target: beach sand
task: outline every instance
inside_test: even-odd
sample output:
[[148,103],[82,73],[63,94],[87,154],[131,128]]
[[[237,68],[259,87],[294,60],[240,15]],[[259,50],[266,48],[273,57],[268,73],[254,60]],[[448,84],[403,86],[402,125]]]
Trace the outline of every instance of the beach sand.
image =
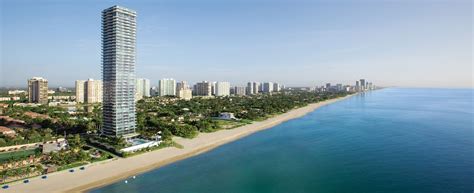
[[251,124],[228,130],[221,130],[211,133],[201,133],[196,137],[192,139],[185,139],[176,137],[172,139],[184,147],[181,149],[173,147],[169,147],[127,158],[121,158],[87,165],[85,170],[75,169],[75,172],[63,171],[49,174],[47,179],[42,179],[39,177],[32,178],[28,184],[18,183],[10,185],[10,189],[2,190],[2,192],[30,193],[39,192],[51,193],[56,192],[86,192],[90,189],[110,184],[130,177],[165,165],[180,160],[208,151],[221,145],[249,135],[258,131],[270,128],[281,123],[307,114],[322,106],[336,102],[350,97],[350,96],[334,99],[308,105],[268,119],[260,122],[256,122]]

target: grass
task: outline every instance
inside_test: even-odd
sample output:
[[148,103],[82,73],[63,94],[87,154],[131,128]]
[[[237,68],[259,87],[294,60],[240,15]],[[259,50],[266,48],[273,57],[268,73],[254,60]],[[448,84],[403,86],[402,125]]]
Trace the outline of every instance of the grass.
[[25,158],[36,153],[36,150],[34,149],[28,149],[30,150],[25,150],[12,152],[0,153],[0,162],[4,162],[10,160],[10,159]]
[[247,123],[239,121],[229,120],[217,120],[217,122],[219,126],[220,129],[231,129],[242,126],[246,124],[247,124]]
[[84,165],[88,164],[88,162],[83,161],[81,162],[77,162],[66,165],[65,165],[58,167],[58,170],[57,171],[65,170],[68,169]]

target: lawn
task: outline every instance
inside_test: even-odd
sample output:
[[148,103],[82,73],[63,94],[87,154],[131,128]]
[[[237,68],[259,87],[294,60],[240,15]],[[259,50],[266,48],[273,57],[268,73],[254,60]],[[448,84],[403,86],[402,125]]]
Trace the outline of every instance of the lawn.
[[25,150],[12,152],[0,153],[0,163],[3,162],[7,161],[11,159],[25,158],[29,156],[30,155],[34,155],[36,151],[35,149],[28,149],[30,150]]

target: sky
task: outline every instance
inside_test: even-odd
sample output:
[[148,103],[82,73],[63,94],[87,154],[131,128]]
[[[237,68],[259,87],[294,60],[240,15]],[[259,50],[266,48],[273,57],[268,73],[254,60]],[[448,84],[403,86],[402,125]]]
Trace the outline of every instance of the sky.
[[79,1],[63,0],[0,0],[0,62],[0,87],[26,87],[27,79],[34,76],[41,76],[49,80],[50,87],[62,86],[71,87],[75,81],[90,78],[101,79],[101,10],[117,4],[137,11],[137,49],[136,76],[151,79],[151,85],[156,86],[161,78],[172,78],[193,83],[201,80],[218,81],[228,81],[237,86],[249,81],[265,81],[278,82],[288,86],[310,86],[321,85],[327,82],[349,84],[355,84],[355,80],[363,78],[382,86],[421,87],[473,87],[472,45],[473,33],[472,0],[361,0],[357,1],[341,0],[191,0],[143,0],[109,1],[83,0]]

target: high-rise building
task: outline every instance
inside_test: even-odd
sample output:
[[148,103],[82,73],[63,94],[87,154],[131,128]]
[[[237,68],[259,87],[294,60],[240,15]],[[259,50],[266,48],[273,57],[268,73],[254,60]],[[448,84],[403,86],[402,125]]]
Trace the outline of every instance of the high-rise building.
[[258,94],[261,90],[261,84],[258,82],[254,82],[252,83],[253,85],[253,94]]
[[34,77],[28,80],[28,95],[29,101],[30,103],[34,103],[47,104],[48,102],[48,81],[45,79],[41,77]]
[[234,89],[234,94],[238,96],[244,96],[246,93],[246,87],[240,87],[236,86]]
[[159,96],[176,96],[176,81],[173,79],[163,79],[159,80]]
[[98,103],[102,102],[103,98],[103,86],[102,81],[98,80],[89,79],[87,80],[76,80],[75,84],[76,96],[76,102],[81,103]]
[[215,96],[229,96],[230,94],[230,83],[228,82],[217,82],[215,88],[216,88],[215,91]]
[[266,82],[264,83],[263,84],[263,90],[261,90],[265,93],[269,93],[273,92],[273,83],[271,82]]
[[182,99],[187,100],[193,99],[192,98],[192,89],[188,88],[184,88],[184,89],[177,90],[177,96]]
[[279,92],[281,88],[281,85],[278,83],[274,83],[273,86],[273,92]]
[[182,82],[177,82],[176,86],[176,90],[184,89],[189,88],[189,86],[187,82],[188,81],[180,81]]
[[135,130],[136,128],[135,102],[136,85],[135,71],[136,39],[136,12],[126,8],[117,6],[113,6],[102,11],[102,63],[103,97],[103,120],[102,133],[108,136],[113,136],[118,137],[122,136],[126,138],[136,136]]
[[182,82],[178,82],[176,86],[176,96],[182,99],[186,100],[190,100],[192,97],[192,91],[189,87],[188,83],[185,81],[180,81]]
[[216,96],[217,92],[217,82],[210,82],[211,88],[211,95],[212,95]]
[[200,96],[210,96],[212,95],[211,84],[209,82],[205,81],[197,83],[196,84],[194,87],[194,91],[195,95]]
[[75,91],[76,99],[75,99],[77,103],[84,103],[85,101],[85,80],[76,80],[75,83]]
[[136,91],[138,96],[141,97],[150,97],[150,81],[149,79],[141,78],[137,78],[136,81]]
[[364,91],[366,87],[366,83],[365,79],[360,79],[360,90],[363,91]]
[[330,83],[326,83],[326,84],[325,88],[328,89],[332,88],[331,87],[331,84]]
[[247,95],[251,95],[254,94],[253,83],[252,82],[248,82],[247,85],[246,89],[246,93]]

